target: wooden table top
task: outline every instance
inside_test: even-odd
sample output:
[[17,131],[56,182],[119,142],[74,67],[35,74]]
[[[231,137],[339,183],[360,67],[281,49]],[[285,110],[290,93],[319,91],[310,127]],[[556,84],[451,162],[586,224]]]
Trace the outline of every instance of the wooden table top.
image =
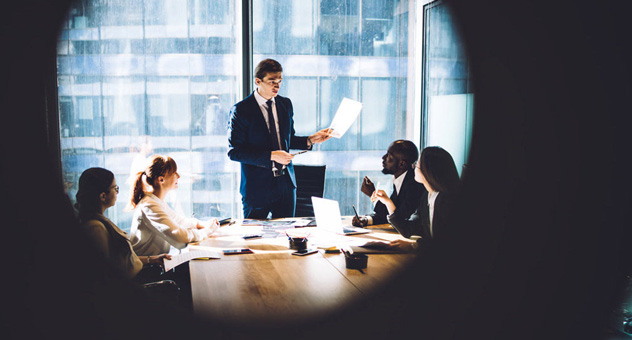
[[[243,240],[242,235],[257,232],[257,226],[242,226],[238,223],[227,227],[223,227],[211,238],[189,246],[190,250],[201,249],[211,249],[216,250],[238,248],[251,248],[255,254],[224,255],[219,259],[190,261],[190,267],[193,307],[196,314],[228,322],[253,322],[281,324],[328,313],[368,294],[385,282],[388,278],[404,268],[414,258],[413,254],[370,254],[367,268],[363,270],[346,269],[344,254],[327,254],[322,249],[317,253],[305,256],[291,256],[288,237],[280,233],[278,237],[269,237]],[[287,232],[293,236],[308,235],[308,244],[310,248],[333,246],[343,247],[352,244],[359,244],[371,240],[390,240],[402,237],[388,225],[371,226],[372,233],[349,236],[337,235],[314,227],[296,228]]]

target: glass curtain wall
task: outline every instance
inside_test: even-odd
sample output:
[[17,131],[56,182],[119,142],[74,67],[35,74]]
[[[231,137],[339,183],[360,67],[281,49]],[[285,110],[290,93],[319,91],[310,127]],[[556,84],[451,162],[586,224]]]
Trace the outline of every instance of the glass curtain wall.
[[[129,230],[132,214],[124,209],[130,192],[128,178],[143,168],[145,158],[155,152],[175,158],[181,174],[180,185],[168,201],[187,215],[241,218],[242,214],[239,191],[239,164],[228,159],[226,129],[230,106],[242,99],[242,35],[241,0],[79,0],[72,6],[58,41],[58,85],[62,162],[68,196],[74,200],[79,175],[87,168],[98,166],[113,170],[121,189],[117,206],[108,210],[108,216],[124,230]],[[418,140],[420,126],[413,123],[420,113],[414,106],[414,48],[408,48],[415,37],[415,1],[401,0],[253,0],[253,68],[260,59],[271,57],[281,61],[285,71],[281,95],[291,98],[294,104],[297,135],[308,135],[329,125],[342,99],[346,97],[363,102],[363,110],[355,123],[341,139],[333,139],[317,146],[317,151],[297,156],[295,164],[327,164],[325,197],[340,200],[342,214],[352,214],[351,204],[355,204],[361,214],[370,213],[373,205],[358,189],[365,174],[389,193],[392,187],[390,175],[381,174],[381,158],[392,141],[398,139]]]
[[175,159],[180,174],[179,189],[168,196],[170,204],[190,216],[239,216],[236,167],[226,156],[226,128],[229,109],[240,97],[241,55],[237,52],[241,42],[241,0],[81,0],[72,6],[58,41],[58,89],[63,173],[68,195],[74,200],[79,176],[85,169],[97,166],[113,171],[121,189],[116,207],[108,209],[108,216],[124,230],[130,229],[132,213],[124,209],[130,193],[128,178],[144,168],[144,158],[155,153],[168,155]]
[[423,74],[422,114],[424,118],[424,145],[438,145],[450,152],[456,164],[460,174],[466,165],[470,146],[473,114],[473,106],[474,94],[472,78],[464,44],[459,34],[457,25],[451,13],[449,6],[442,1],[436,1],[424,6]]
[[360,193],[361,179],[366,175],[388,193],[392,192],[392,175],[382,175],[381,158],[392,141],[399,139],[415,140],[414,115],[420,113],[411,106],[413,89],[413,48],[409,49],[409,40],[414,38],[415,1],[399,0],[253,0],[253,69],[261,59],[270,58],[278,60],[284,67],[284,80],[279,94],[291,98],[294,107],[296,135],[308,135],[329,126],[343,97],[363,102],[363,108],[357,120],[342,138],[330,140],[315,147],[316,151],[296,156],[294,164],[323,164],[327,166],[324,197],[341,201],[341,214],[353,215],[351,204],[355,204],[361,214],[369,214],[373,208],[369,198]]

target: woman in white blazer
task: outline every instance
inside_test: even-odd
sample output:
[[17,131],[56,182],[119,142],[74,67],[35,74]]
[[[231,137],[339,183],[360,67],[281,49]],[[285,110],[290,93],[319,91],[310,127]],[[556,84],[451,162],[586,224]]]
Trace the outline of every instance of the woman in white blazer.
[[219,223],[214,217],[204,222],[192,217],[186,217],[170,208],[164,200],[167,193],[178,188],[178,180],[180,176],[177,171],[177,164],[170,156],[154,155],[148,159],[148,165],[144,170],[137,173],[132,184],[132,195],[129,204],[135,210],[130,231],[130,239],[134,249],[139,256],[149,256],[162,253],[169,253],[171,246],[180,249],[186,247],[188,243],[205,239],[219,228]]

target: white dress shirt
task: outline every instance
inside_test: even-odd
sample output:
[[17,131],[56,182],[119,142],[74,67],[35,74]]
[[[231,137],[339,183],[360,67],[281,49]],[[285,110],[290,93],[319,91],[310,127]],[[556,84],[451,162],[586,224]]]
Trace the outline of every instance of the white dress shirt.
[[394,177],[393,180],[393,185],[395,186],[395,190],[398,195],[399,193],[404,180],[407,173],[407,171],[406,171],[403,173],[398,177]]
[[[404,180],[407,173],[407,171],[403,173],[398,177],[393,176],[393,181],[394,189],[397,194],[399,194],[402,185]],[[366,217],[368,221],[368,225],[373,225],[373,221],[372,216],[366,216]],[[378,202],[377,200],[376,203]]]
[[[260,108],[269,130],[270,124],[268,117],[268,112],[267,100],[259,94],[257,90],[255,90],[254,93],[255,98]],[[275,97],[270,99],[272,102],[272,106],[273,116],[275,120],[275,125],[277,134],[277,138],[279,142],[279,150],[281,150],[281,140],[279,132],[280,131],[279,126],[279,121],[276,108],[276,104]]]
[[177,213],[166,204],[163,200],[148,192],[137,205],[135,210],[130,233],[130,240],[134,250],[138,256],[155,255],[170,252],[170,246],[180,249],[187,247],[187,243],[182,241],[182,239],[187,239],[191,241],[200,241],[215,231],[218,227],[214,226],[210,229],[197,229],[198,220],[195,218],[189,218]]
[[[267,126],[269,131],[270,128],[270,121],[269,123],[267,100],[258,93],[258,89],[254,91],[254,96],[259,106],[262,113]],[[278,114],[277,115],[275,96],[270,99],[272,102],[272,111],[275,122],[276,131],[279,144],[278,146],[279,150],[282,150],[280,134]],[[287,168],[284,164],[281,168]]]

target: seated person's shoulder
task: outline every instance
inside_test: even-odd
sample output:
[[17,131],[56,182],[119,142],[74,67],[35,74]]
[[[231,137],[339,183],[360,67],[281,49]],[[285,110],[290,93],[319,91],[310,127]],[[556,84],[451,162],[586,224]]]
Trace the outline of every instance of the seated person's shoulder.
[[105,242],[108,237],[108,232],[106,227],[103,222],[95,219],[91,219],[86,221],[82,223],[83,230],[85,231],[87,236],[97,242]]
[[158,202],[154,201],[150,196],[144,196],[138,203],[135,208],[139,208],[143,210],[151,209],[156,206],[158,206]]
[[414,183],[409,184],[415,189],[412,191],[415,195],[422,196],[427,195],[428,193],[423,184],[415,181],[412,182]]
[[82,227],[89,232],[93,233],[106,232],[107,232],[107,230],[105,226],[101,221],[95,219],[91,219],[82,223]]

